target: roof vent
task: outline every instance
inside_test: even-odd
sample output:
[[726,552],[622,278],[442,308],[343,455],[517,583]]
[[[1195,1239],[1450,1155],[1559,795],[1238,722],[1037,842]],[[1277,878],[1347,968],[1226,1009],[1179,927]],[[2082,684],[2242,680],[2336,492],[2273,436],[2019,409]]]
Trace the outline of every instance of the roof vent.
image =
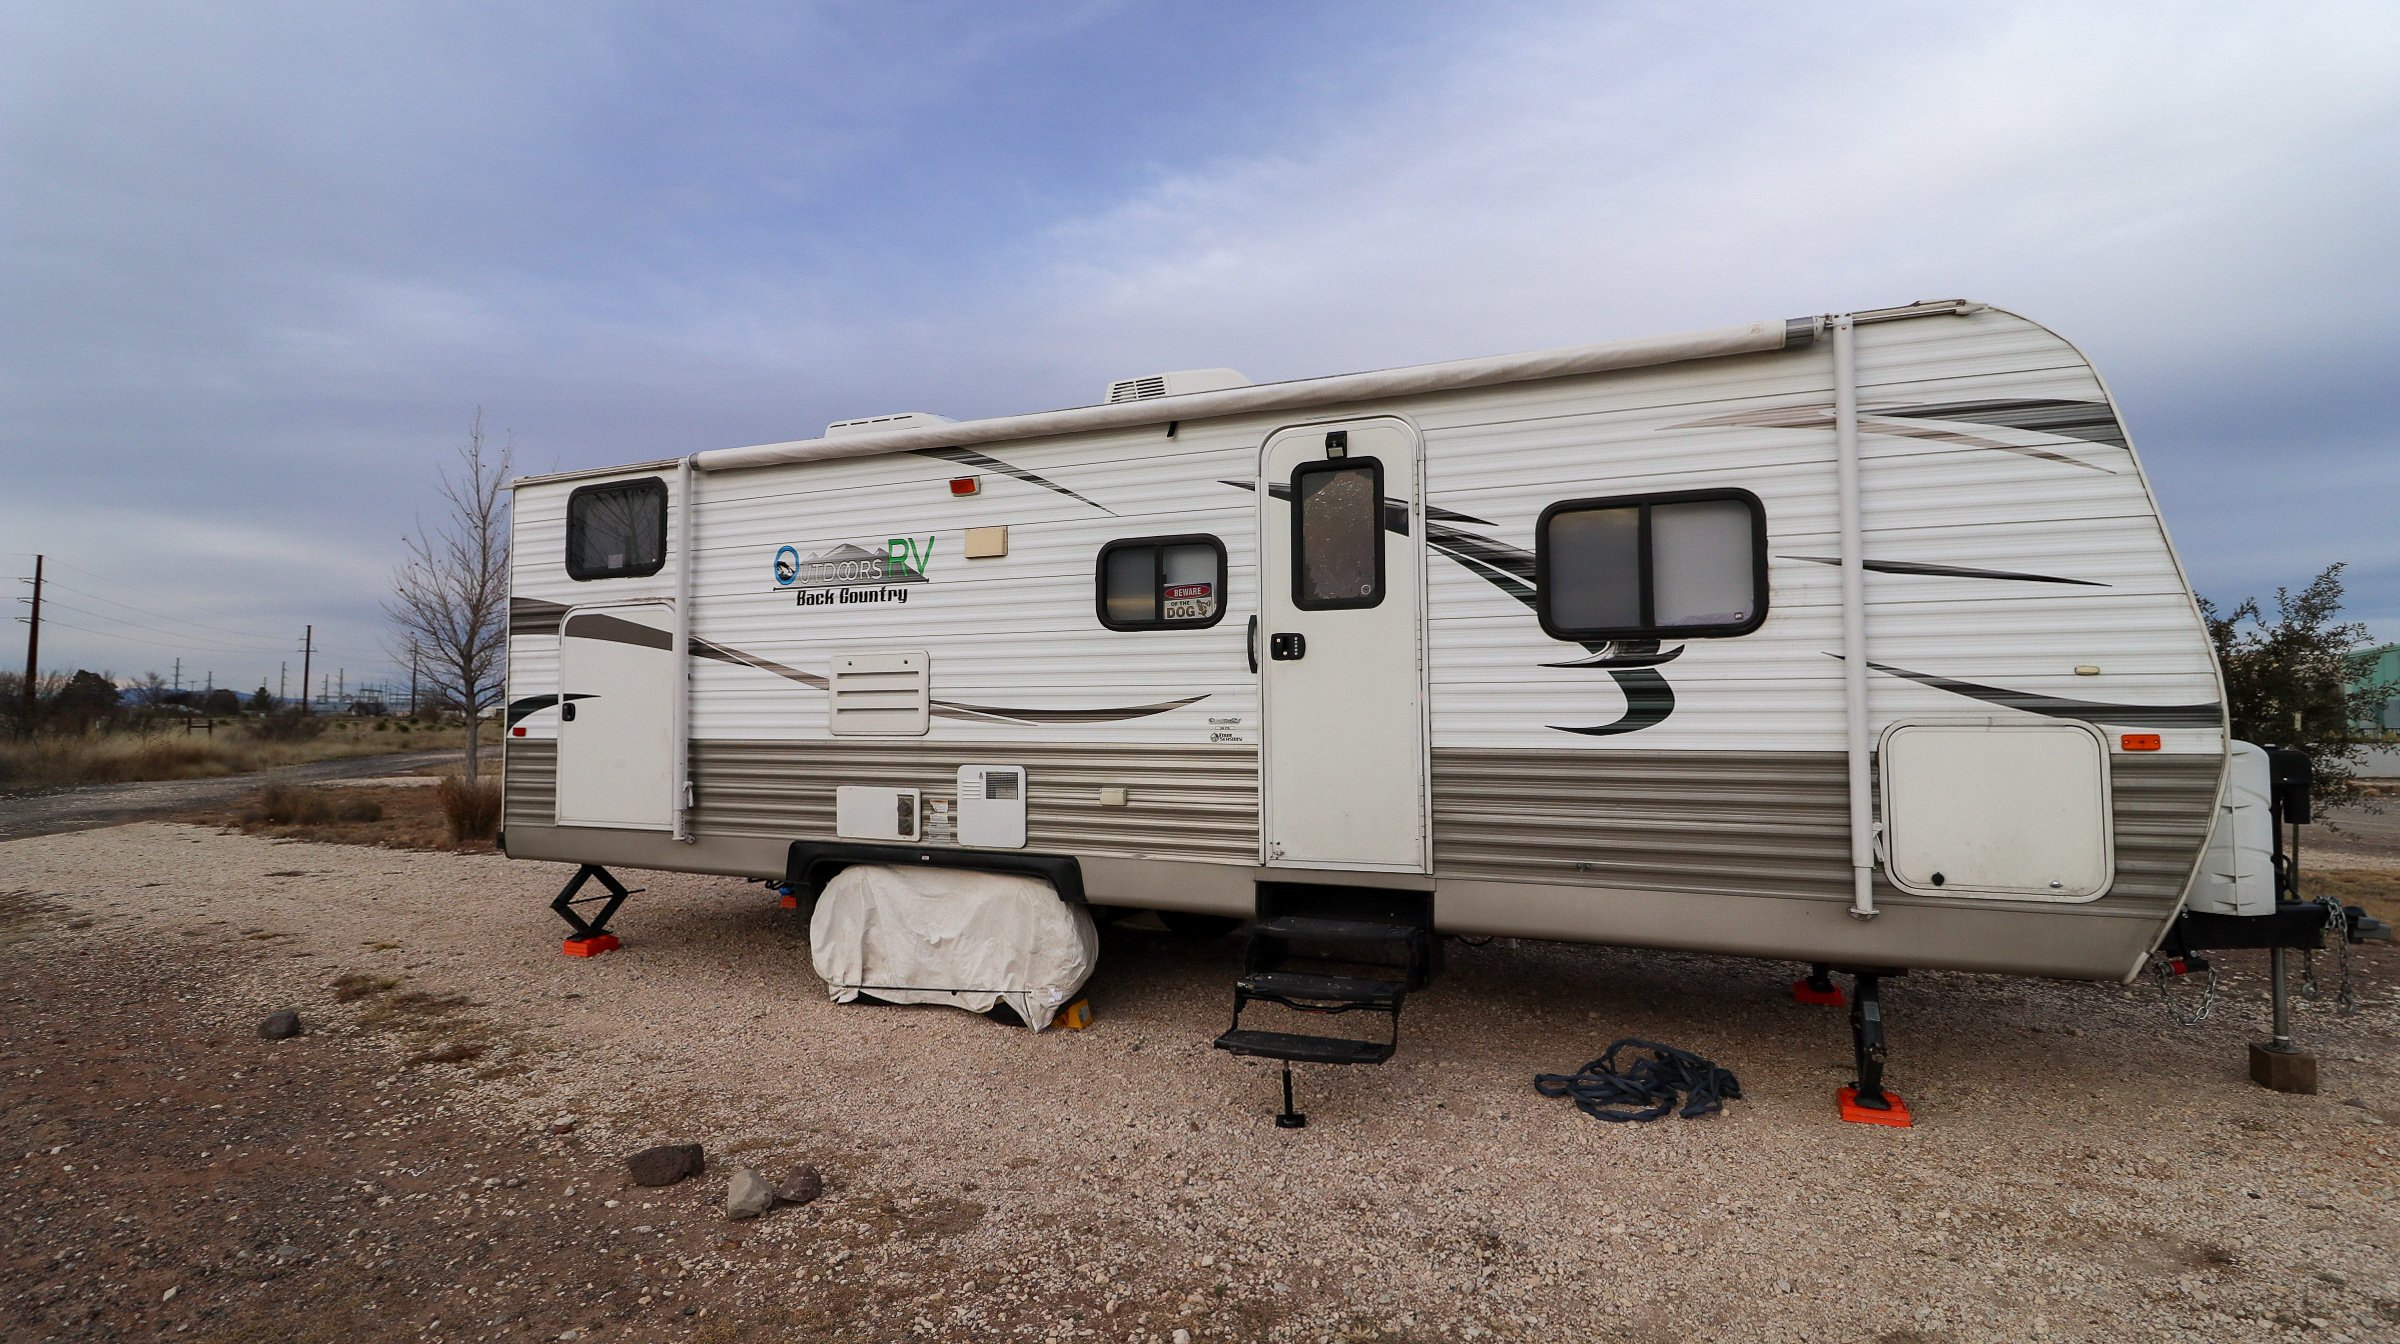
[[951,417],[925,412],[905,412],[842,420],[828,423],[823,437],[830,438],[953,423]]
[[1110,404],[1247,386],[1251,381],[1234,370],[1225,367],[1171,372],[1115,382],[1110,385],[1106,400]]

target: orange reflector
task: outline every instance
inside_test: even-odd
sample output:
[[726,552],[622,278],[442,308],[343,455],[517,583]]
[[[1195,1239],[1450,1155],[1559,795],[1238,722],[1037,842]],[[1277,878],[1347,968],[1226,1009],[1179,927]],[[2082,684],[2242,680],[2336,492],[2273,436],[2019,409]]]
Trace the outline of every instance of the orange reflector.
[[951,478],[949,484],[952,496],[972,496],[979,493],[979,478],[974,476]]
[[2161,738],[2158,734],[2124,734],[2120,740],[2123,751],[2134,752],[2159,751],[2162,745]]

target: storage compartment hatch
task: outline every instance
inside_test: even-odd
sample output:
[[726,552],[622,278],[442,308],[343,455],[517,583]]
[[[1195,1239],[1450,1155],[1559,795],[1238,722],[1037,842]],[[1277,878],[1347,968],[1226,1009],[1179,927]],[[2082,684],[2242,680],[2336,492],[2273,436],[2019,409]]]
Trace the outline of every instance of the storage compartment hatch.
[[1917,894],[1983,896],[2055,901],[2089,901],[2107,890],[2114,870],[2107,745],[2097,732],[2082,723],[1902,722],[1886,731],[1878,754],[1888,875],[1895,886]]

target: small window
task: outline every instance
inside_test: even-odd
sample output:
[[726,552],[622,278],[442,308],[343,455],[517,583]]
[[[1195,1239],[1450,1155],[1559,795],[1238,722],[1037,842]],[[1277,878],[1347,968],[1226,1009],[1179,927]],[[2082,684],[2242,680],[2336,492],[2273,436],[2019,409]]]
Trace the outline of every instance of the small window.
[[1555,638],[1681,638],[1746,634],[1762,624],[1766,609],[1765,525],[1761,501],[1744,490],[1721,490],[1561,502],[1544,511],[1537,528],[1536,571],[1540,623]]
[[1113,541],[1102,548],[1097,569],[1097,607],[1100,623],[1111,630],[1202,628],[1216,624],[1224,615],[1227,563],[1224,545],[1214,536],[1196,535]]
[[656,574],[664,566],[667,523],[667,489],[663,480],[651,479],[583,486],[569,496],[566,565],[570,578],[580,581]]
[[1386,577],[1381,525],[1384,510],[1381,463],[1373,458],[1310,461],[1295,468],[1292,479],[1293,519],[1292,601],[1301,610],[1327,610],[1375,607],[1383,600]]

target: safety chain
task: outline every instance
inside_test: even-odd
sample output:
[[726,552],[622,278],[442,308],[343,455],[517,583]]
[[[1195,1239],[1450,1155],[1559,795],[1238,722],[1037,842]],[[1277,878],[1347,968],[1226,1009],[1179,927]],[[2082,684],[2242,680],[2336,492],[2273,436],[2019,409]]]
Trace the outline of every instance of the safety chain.
[[[2328,895],[2319,897],[2317,902],[2327,908],[2325,931],[2333,940],[2339,965],[2339,979],[2336,997],[2337,1011],[2344,1016],[2357,1012],[2359,1002],[2353,982],[2349,948],[2347,910],[2336,897]],[[2321,996],[2314,974],[2314,953],[2304,959],[2303,996],[2313,1001]]]
[[2217,970],[2212,962],[2204,970],[2204,989],[2196,1009],[2188,1014],[2178,1008],[2171,987],[2172,979],[2177,978],[2170,970],[2170,959],[2153,955],[2151,962],[2151,970],[2160,990],[2162,1006],[2172,1021],[2186,1027],[2198,1025],[2210,1016],[2217,996],[2218,988]]

